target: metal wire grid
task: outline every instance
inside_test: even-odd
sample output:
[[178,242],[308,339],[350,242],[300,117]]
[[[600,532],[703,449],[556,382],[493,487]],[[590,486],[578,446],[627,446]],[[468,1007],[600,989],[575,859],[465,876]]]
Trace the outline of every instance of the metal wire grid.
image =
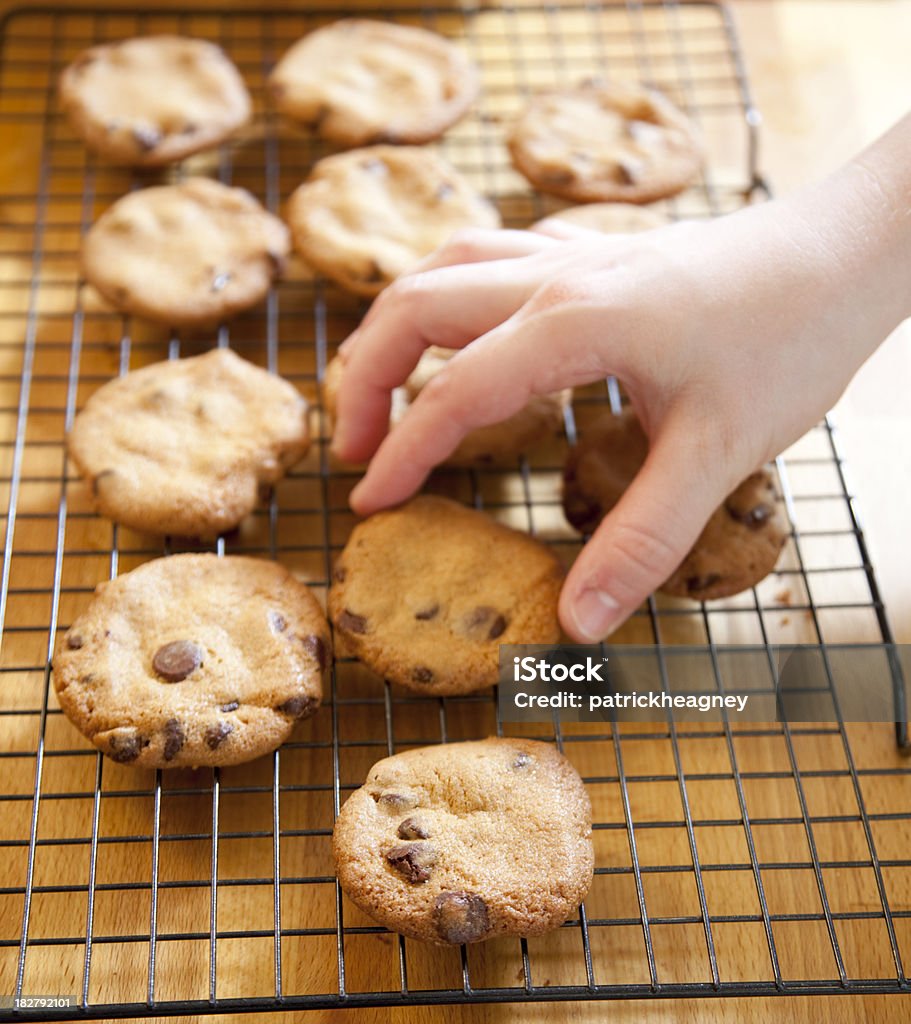
[[[336,665],[325,707],[276,754],[243,768],[173,774],[135,772],[106,762],[71,729],[50,694],[48,665],[56,640],[98,581],[163,553],[148,538],[99,521],[65,459],[62,436],[88,394],[111,376],[161,358],[201,352],[213,341],[164,333],[105,311],[79,285],[75,260],[79,236],[112,199],[143,182],[90,160],[61,117],[52,92],[58,69],[91,42],[159,30],[215,37],[241,66],[261,111],[251,137],[178,171],[200,169],[252,189],[274,211],[320,152],[261,109],[262,76],[293,38],[342,12],[67,11],[48,9],[7,16],[0,69],[0,121],[36,159],[37,178],[0,197],[8,219],[0,335],[6,534],[0,586],[4,644],[0,660],[0,992],[73,991],[79,1010],[39,1011],[42,1019],[177,1014],[386,1004],[908,991],[901,945],[911,939],[911,863],[906,854],[911,808],[901,790],[909,774],[879,732],[855,734],[841,720],[830,674],[836,724],[751,726],[568,726],[545,730],[580,768],[594,802],[596,883],[578,918],[544,939],[440,951],[388,935],[344,900],[332,872],[327,839],[340,804],[378,757],[411,745],[474,737],[499,731],[490,695],[422,701],[391,690],[346,658]],[[482,67],[486,89],[475,113],[441,147],[520,227],[553,207],[511,174],[499,142],[500,122],[532,88],[606,69],[666,88],[700,121],[713,159],[698,186],[666,207],[671,216],[713,216],[762,192],[756,161],[756,118],[728,13],[711,4],[516,6],[477,11],[398,7],[373,12],[459,35]],[[710,686],[726,687],[717,645],[728,642],[862,641],[878,648],[903,697],[888,628],[831,425],[810,433],[778,466],[795,533],[775,577],[743,597],[711,606],[652,599],[627,626],[625,638],[657,644],[664,687],[674,687],[673,642],[700,645]],[[324,439],[238,534],[218,539],[214,550],[278,557],[323,590],[351,523],[344,498],[356,475],[330,462]],[[293,279],[271,293],[264,307],[218,330],[216,341],[290,378],[314,398],[328,356],[363,310],[323,283]],[[565,449],[562,442],[512,470],[442,473],[433,485],[572,552],[577,544],[560,517],[555,485]],[[620,399],[611,382],[578,395],[566,425],[569,442],[590,413]],[[746,965],[731,953],[735,945],[749,950]]]

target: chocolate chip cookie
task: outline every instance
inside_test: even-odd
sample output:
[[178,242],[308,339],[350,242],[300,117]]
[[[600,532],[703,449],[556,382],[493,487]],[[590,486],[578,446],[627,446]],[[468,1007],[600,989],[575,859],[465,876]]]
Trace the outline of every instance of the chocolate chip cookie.
[[575,913],[592,883],[591,803],[576,769],[550,744],[527,740],[490,738],[478,741],[418,748],[384,759],[373,766],[363,787],[352,794],[342,808],[334,828],[333,845],[338,880],[347,896],[365,912],[391,930],[438,945],[470,943],[502,935],[537,936],[558,927]]
[[69,454],[90,486],[98,511],[116,522],[150,533],[208,537],[234,528],[255,507],[260,489],[279,480],[310,446],[305,401],[291,384],[249,363],[227,349],[215,349],[201,356],[153,364],[111,381],[97,390],[78,414],[67,439]]
[[199,39],[162,35],[131,39],[94,46],[83,52],[62,72],[59,85],[60,102],[76,132],[90,148],[105,159],[118,164],[140,167],[159,167],[219,144],[251,117],[251,99],[238,71],[218,46]]
[[66,633],[53,662],[53,682],[63,712],[96,747],[114,761],[151,769],[239,764],[273,750],[286,740],[297,721],[315,713],[322,697],[322,680],[331,651],[328,627],[321,609],[308,588],[277,563],[242,557],[184,554],[151,561],[98,587],[91,602]]
[[589,203],[565,208],[553,213],[531,225],[531,230],[537,230],[543,225],[556,221],[566,222],[572,225],[605,234],[625,234],[642,232],[666,225],[669,219],[652,209],[627,203],[610,203]]
[[290,248],[289,234],[283,222],[265,210],[249,192],[205,178],[191,177],[177,184],[147,188],[130,193],[115,202],[88,231],[82,244],[81,263],[84,276],[118,311],[136,314],[173,326],[211,326],[262,300],[283,267]]
[[354,293],[370,297],[444,243],[457,229],[468,227],[499,228],[499,214],[453,167],[428,149],[398,146],[375,146],[327,157],[316,164],[308,180],[291,195],[287,213],[295,248],[310,266]]
[[[563,426],[565,409],[571,399],[571,388],[551,395],[533,396],[522,410],[502,422],[471,431],[446,461],[447,465],[463,467],[514,462],[517,457],[531,451],[539,442],[560,432]],[[434,346],[426,350],[404,386],[395,389],[392,398],[390,425],[398,423],[426,384],[443,369],[455,352]],[[335,417],[337,397],[344,371],[343,357],[337,356],[327,365],[322,388],[324,407],[331,420]]]
[[328,604],[331,620],[357,657],[380,675],[424,696],[468,693],[496,683],[499,644],[551,644],[561,637],[556,606],[563,578],[562,566],[549,548],[528,535],[499,524],[482,513],[440,496],[420,496],[393,510],[379,512],[356,526],[335,566]]
[[[757,584],[773,570],[789,534],[788,520],[772,474],[763,468],[747,477],[716,510],[681,565],[659,589],[670,596],[709,600],[730,596]],[[629,409],[619,416],[608,413],[591,426],[571,452],[564,469],[563,508],[568,521],[581,532],[592,533],[605,515],[614,507],[645,461],[649,443],[635,415]]]
[[539,190],[579,202],[610,201],[645,203],[679,193],[698,175],[702,161],[702,148],[691,120],[660,92],[639,86],[620,83],[587,82],[571,90],[542,93],[533,99],[513,126],[508,143],[514,166]]
[[420,28],[364,19],[345,19],[311,32],[286,51],[269,78],[269,89],[279,109],[323,138],[347,148],[375,143],[420,144],[437,138],[464,115],[478,92],[479,78],[476,68],[460,50],[442,36]]

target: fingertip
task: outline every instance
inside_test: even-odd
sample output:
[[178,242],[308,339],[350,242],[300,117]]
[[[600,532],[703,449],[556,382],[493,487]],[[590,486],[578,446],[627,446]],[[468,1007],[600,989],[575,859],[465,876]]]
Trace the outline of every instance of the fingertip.
[[377,495],[371,481],[365,475],[355,486],[349,494],[349,506],[359,517],[366,517],[389,506],[392,502],[382,500]]
[[329,445],[329,455],[340,461],[345,462],[353,461],[348,458],[346,445],[340,440],[336,431]]
[[365,500],[361,481],[352,489],[349,495],[349,506],[358,516],[365,516],[370,514],[371,509],[369,503]]
[[332,436],[329,447],[329,451],[332,456],[342,462],[353,463],[366,460],[370,456],[360,457],[356,449],[358,446],[353,444],[351,433],[347,426],[347,420],[339,415],[334,423]]
[[355,345],[361,329],[357,328],[343,341],[337,346],[336,354],[345,365]]
[[565,592],[560,601],[559,614],[561,624],[566,632],[578,643],[593,644],[602,641],[624,622],[629,614],[614,597],[599,586],[587,586],[579,590]]

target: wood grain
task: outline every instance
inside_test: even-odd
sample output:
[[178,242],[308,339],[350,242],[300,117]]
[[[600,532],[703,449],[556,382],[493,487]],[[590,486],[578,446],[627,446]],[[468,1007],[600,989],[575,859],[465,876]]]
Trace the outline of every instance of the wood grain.
[[[756,97],[764,114],[762,166],[778,186],[788,189],[829,170],[899,116],[911,86],[905,54],[910,0],[741,0],[735,6]],[[903,395],[909,369],[906,332],[892,339],[864,370],[838,409],[879,577],[899,638],[911,642],[911,547],[905,539],[911,488],[907,450],[896,452],[894,438],[911,436],[911,412]],[[326,929],[327,935],[284,938],[283,984],[286,993],[335,989],[335,908],[327,834],[332,824],[331,722],[325,713],[302,725],[281,758],[282,828],[312,833],[281,839],[282,875],[327,880],[281,887],[284,927]],[[219,931],[263,931],[262,938],[222,938],[218,944],[218,997],[268,995],[272,990],[272,762],[265,759],[222,773],[219,812]],[[290,1014],[284,1019],[365,1024],[532,1021],[818,1021],[904,1021],[910,1016],[908,996],[712,1001],[642,1000],[616,1003],[384,1009]],[[66,386],[42,382],[33,389],[24,483],[19,498],[7,624],[22,628],[5,639],[1,664],[41,664],[47,652],[46,626],[52,610],[47,585],[53,562],[56,520],[40,515],[60,502],[62,414]],[[641,727],[625,727],[620,745],[626,777],[668,775],[667,781],[628,783],[640,861],[653,870],[644,874],[644,894],[652,917],[699,915],[671,740],[631,738]],[[104,763],[93,933],[128,938],[148,933],[152,844],[130,838],[152,835],[154,776]],[[212,804],[209,772],[166,776],[160,818],[158,931],[162,933],[208,932]],[[42,887],[87,885],[93,801],[67,795],[93,791],[96,759],[75,754],[82,742],[65,720],[48,717],[34,882]],[[731,826],[695,828],[700,861],[707,865],[749,861],[726,741],[714,728],[688,727],[679,747],[693,820],[729,819]],[[794,752],[801,772],[838,772],[803,779],[810,815],[853,818],[813,828],[821,860],[835,863],[869,858],[839,736],[797,734]],[[80,552],[109,550],[111,527],[89,516],[87,496],[74,481],[66,490],[68,512],[60,622],[67,622],[110,567],[107,557],[87,558]],[[590,786],[595,807],[597,864],[628,868],[631,855],[612,746],[569,741],[566,748],[583,775],[612,779]],[[91,1000],[144,1000],[149,949],[147,940],[95,944]],[[208,997],[208,940],[159,942],[156,998]],[[633,924],[592,929],[592,947],[597,981],[647,982],[640,926]],[[709,979],[701,925],[654,925],[655,958],[662,981]],[[341,748],[342,784],[355,785],[386,747],[381,707],[364,703],[345,706],[340,733],[365,745]],[[718,924],[714,935],[722,979],[772,977],[761,924]],[[365,933],[346,942],[347,983],[352,991],[398,986],[396,939]],[[832,976],[831,948],[819,921],[774,927],[784,976]],[[888,976],[894,972],[881,920],[840,920],[838,931],[849,975]],[[26,991],[79,991],[84,946],[32,946],[26,965]],[[535,983],[582,983],[579,932],[567,929],[530,944]],[[87,902],[82,893],[41,892],[32,903],[31,938],[84,934]],[[0,194],[32,191],[41,138],[24,124],[7,133],[0,148]],[[4,759],[2,790],[23,795],[0,811],[0,840],[28,836],[35,759]],[[771,913],[819,912],[819,897],[810,870],[762,871]],[[704,872],[710,914],[756,914],[758,903],[751,871]],[[743,781],[750,818],[800,818],[794,779],[787,776]],[[826,868],[826,887],[835,911],[876,911],[880,906],[870,870]],[[469,961],[475,985],[515,984],[522,978],[518,943],[500,942],[470,949]],[[90,323],[91,341],[111,344],[84,352],[79,400],[119,366],[119,324],[101,320]],[[598,875],[587,906],[590,917],[639,918],[632,874]],[[783,737],[735,733],[731,740],[742,772],[788,772]],[[857,769],[904,768],[887,726],[847,728]],[[756,826],[753,837],[762,862],[810,861],[800,823]],[[460,985],[458,955],[407,944],[411,986]],[[906,777],[863,774],[859,783],[871,814],[911,808]],[[71,311],[77,280],[72,258],[44,266],[57,283],[38,294],[41,314]],[[291,543],[319,507],[320,497],[304,479],[285,484],[281,504],[310,511],[279,523],[283,543]],[[395,709],[394,738],[399,745],[440,738],[435,709]],[[43,674],[23,671],[3,678],[3,708],[33,708],[42,702]],[[911,836],[908,820],[877,820],[871,825],[878,855],[888,861],[906,858]],[[39,720],[27,715],[1,720],[0,750],[34,751]],[[5,312],[25,312],[30,268],[26,252],[0,269],[24,284],[2,290]],[[468,714],[455,707],[448,717],[448,738],[467,737],[494,726],[487,704]],[[354,701],[377,696],[376,682],[352,665],[342,668],[338,694]],[[22,847],[0,847],[0,888],[23,886],[26,854]],[[16,407],[22,350],[2,348],[3,408]],[[911,868],[884,870],[892,909],[911,910]],[[281,357],[279,369],[312,390],[312,351],[291,349]],[[18,935],[22,894],[0,894],[0,938]],[[152,329],[136,336],[132,366],[161,356],[167,341]],[[319,551],[293,554],[290,567],[316,579],[325,574]],[[66,373],[65,358],[51,345],[37,350],[39,373]],[[807,623],[783,608],[775,621],[781,637],[806,637]],[[11,990],[18,950],[1,947],[0,991]],[[69,342],[72,321],[42,323],[42,341]],[[329,340],[341,340],[357,312],[342,303]],[[870,624],[847,616],[833,624],[833,635],[863,634]],[[698,639],[699,622],[682,617],[667,638]],[[895,922],[905,963],[911,958],[911,918]],[[45,248],[72,249],[72,232],[52,227]],[[268,530],[257,520],[243,542],[268,545]],[[1,413],[0,437],[15,436],[15,416]],[[345,926],[371,924],[346,903]],[[351,519],[339,515],[333,543],[341,543]],[[839,560],[845,552],[833,544],[815,557]],[[143,547],[143,538],[121,534],[120,547]],[[58,181],[79,193],[78,169]],[[499,498],[522,493],[516,482],[503,484]],[[4,207],[3,216],[33,217],[28,209]],[[309,284],[302,282],[296,301],[306,311]],[[8,477],[11,451],[1,448],[0,469]],[[103,890],[105,883],[136,883],[136,889]],[[121,558],[121,572],[145,556]]]

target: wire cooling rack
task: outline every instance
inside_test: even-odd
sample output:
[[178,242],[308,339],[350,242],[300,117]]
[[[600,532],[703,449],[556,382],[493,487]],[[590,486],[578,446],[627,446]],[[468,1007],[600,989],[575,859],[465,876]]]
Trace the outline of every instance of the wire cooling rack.
[[[236,768],[173,773],[140,772],[102,759],[62,716],[49,684],[49,661],[57,641],[100,581],[177,547],[112,525],[93,515],[88,493],[66,460],[62,439],[77,410],[105,380],[147,363],[225,345],[294,381],[315,403],[327,357],[362,315],[363,306],[296,268],[263,306],[205,337],[174,334],[113,314],[78,280],[77,253],[81,233],[116,197],[151,180],[96,164],[70,131],[53,90],[60,68],[92,42],[154,32],[177,32],[215,39],[237,62],[255,96],[257,122],[242,139],[168,173],[204,172],[249,188],[276,211],[321,151],[263,107],[263,80],[279,54],[301,34],[342,14],[337,10],[229,12],[47,9],[14,12],[3,20],[0,107],[5,152],[16,152],[22,166],[5,168],[0,201],[6,222],[0,254],[0,483],[6,525],[0,597],[0,994],[73,996],[71,1008],[11,1011],[0,1006],[0,1019],[106,1018],[363,1005],[906,991],[911,919],[909,773],[885,727],[823,723],[524,726],[557,742],[583,774],[593,803],[597,875],[579,916],[549,936],[440,951],[390,934],[350,906],[335,883],[329,845],[334,814],[376,759],[412,745],[485,736],[498,730],[492,695],[423,700],[394,691],[349,659],[338,661],[324,707],[275,755]],[[658,205],[672,217],[715,215],[764,198],[756,147],[758,124],[728,12],[713,3],[630,3],[599,5],[380,8],[366,13],[421,24],[458,38],[483,69],[484,92],[474,111],[439,146],[477,186],[497,200],[508,223],[521,227],[554,208],[511,171],[502,143],[503,125],[531,89],[602,73],[657,84],[689,110],[704,133],[709,156],[703,178],[680,198]],[[777,573],[743,596],[706,605],[652,598],[626,626],[621,639],[701,647],[710,685],[723,686],[715,644],[858,641],[877,649],[902,695],[888,628],[832,429],[826,422],[794,446],[778,464],[793,529]],[[332,462],[322,432],[311,453],[237,533],[217,540],[215,550],[278,558],[324,594],[332,561],[353,523],[345,500],[356,474]],[[579,545],[559,511],[559,474],[566,449],[589,414],[618,397],[610,384],[578,393],[564,438],[511,469],[438,473],[431,485],[546,539],[570,558]],[[673,686],[673,662],[666,655],[663,680]]]

